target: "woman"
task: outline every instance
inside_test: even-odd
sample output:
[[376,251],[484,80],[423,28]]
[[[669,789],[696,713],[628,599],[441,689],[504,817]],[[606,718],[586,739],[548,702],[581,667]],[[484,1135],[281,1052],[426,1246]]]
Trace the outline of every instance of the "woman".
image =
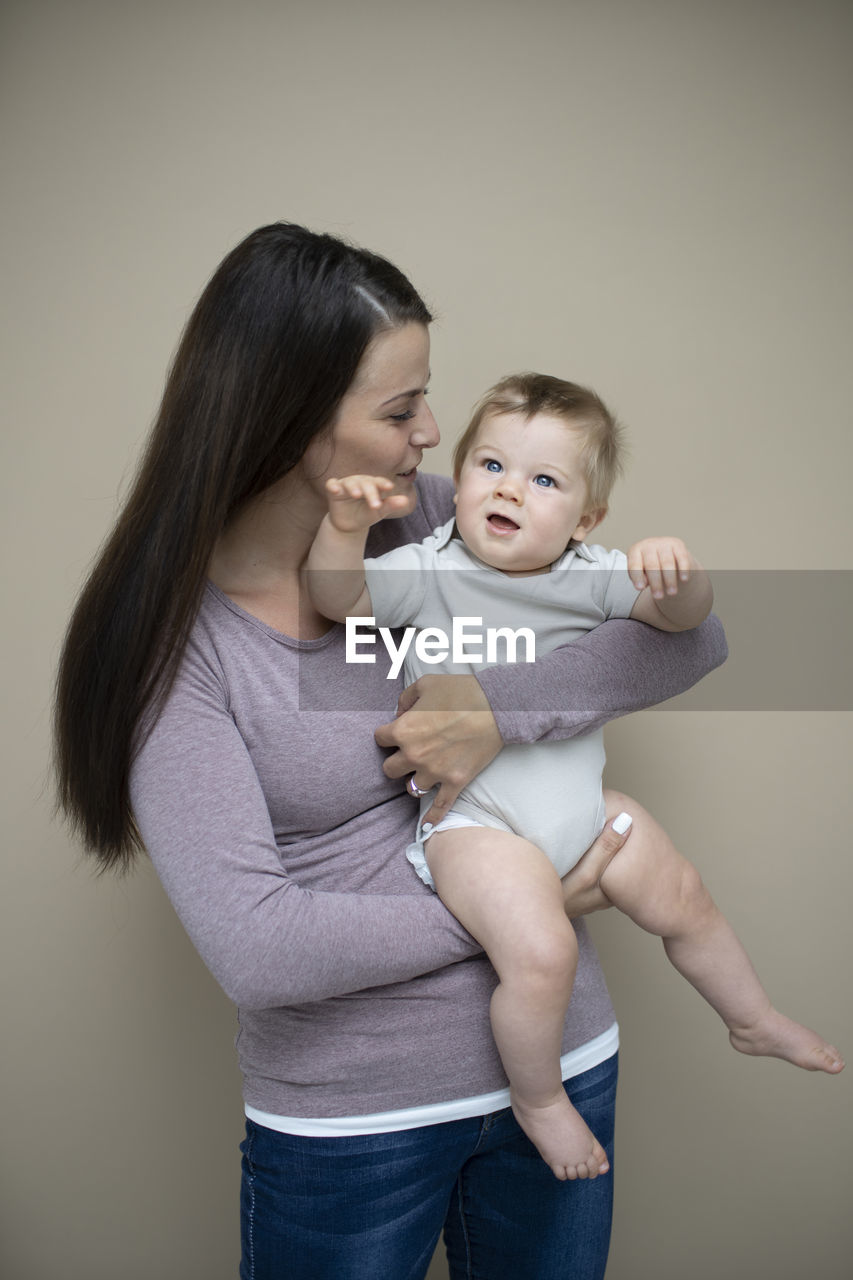
[[[675,637],[615,622],[536,664],[420,681],[401,698],[402,716],[387,724],[396,690],[381,662],[346,664],[343,631],[313,612],[301,587],[300,569],[324,511],[326,476],[357,471],[388,475],[409,499],[405,516],[375,528],[370,554],[425,535],[452,512],[449,482],[416,473],[423,451],[439,441],[426,401],[429,312],[407,279],[377,256],[291,225],[275,224],[249,235],[219,266],[186,326],[138,479],[70,623],[57,684],[57,757],[61,802],[84,841],[105,866],[126,866],[144,844],[195,946],[238,1008],[247,1118],[242,1201],[244,1277],[413,1278],[423,1276],[443,1225],[453,1275],[591,1279],[604,1275],[613,1179],[560,1184],[515,1127],[487,1020],[494,975],[473,941],[411,872],[403,854],[415,813],[402,778],[439,784],[435,817],[506,742],[568,736],[686,688],[725,656],[717,623]],[[579,922],[580,966],[566,1032],[564,1070],[571,1099],[611,1154],[617,1031],[597,959]],[[566,882],[567,911],[574,916],[606,905],[596,881],[620,839],[612,833],[590,852]]]

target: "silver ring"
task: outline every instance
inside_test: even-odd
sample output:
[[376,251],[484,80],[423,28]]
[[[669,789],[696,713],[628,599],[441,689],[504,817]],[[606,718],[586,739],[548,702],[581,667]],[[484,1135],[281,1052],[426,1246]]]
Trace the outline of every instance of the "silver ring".
[[420,798],[428,794],[432,788],[423,789],[418,786],[414,779],[414,775],[411,775],[407,782],[407,788],[412,796],[416,798]]

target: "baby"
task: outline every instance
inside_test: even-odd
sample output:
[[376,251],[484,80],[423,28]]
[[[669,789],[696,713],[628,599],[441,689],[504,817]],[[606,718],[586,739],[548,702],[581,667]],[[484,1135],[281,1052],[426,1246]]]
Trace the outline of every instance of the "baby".
[[[607,1155],[563,1091],[560,1069],[561,1036],[577,963],[576,936],[564,911],[561,880],[606,823],[625,810],[632,821],[632,836],[600,881],[609,900],[643,928],[662,937],[670,961],[722,1016],[734,1047],[744,1053],[777,1056],[810,1070],[839,1072],[844,1065],[836,1048],[774,1009],[733,930],[712,900],[694,867],[677,852],[662,829],[637,803],[602,791],[603,745],[600,732],[574,739],[507,746],[460,795],[452,811],[436,826],[423,821],[431,800],[422,800],[421,822],[406,856],[486,951],[500,979],[490,1007],[494,1035],[510,1084],[511,1105],[521,1126],[559,1179],[592,1178],[608,1171]],[[628,617],[671,632],[696,627],[710,611],[712,594],[708,576],[677,537],[655,537],[636,542],[626,556],[586,542],[606,513],[609,493],[620,466],[620,429],[597,394],[543,374],[507,377],[484,395],[454,452],[456,518],[422,542],[364,562],[364,546],[370,525],[411,508],[408,497],[390,494],[391,479],[356,475],[327,482],[329,509],[308,557],[308,584],[314,605],[332,620],[369,616],[377,626],[430,628],[433,641],[462,615],[505,637],[526,627],[541,654],[614,617]],[[423,643],[408,649],[405,673],[410,682],[434,667],[437,643]],[[471,672],[471,663],[444,660],[442,671]]]

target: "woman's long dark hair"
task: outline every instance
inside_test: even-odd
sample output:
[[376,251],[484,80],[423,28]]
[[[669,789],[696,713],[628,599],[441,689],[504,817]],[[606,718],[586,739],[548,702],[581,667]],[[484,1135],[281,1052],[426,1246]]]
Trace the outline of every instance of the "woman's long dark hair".
[[140,717],[161,705],[173,680],[199,605],[214,544],[231,515],[293,468],[314,436],[329,428],[368,344],[378,332],[410,322],[429,323],[431,315],[408,279],[387,260],[333,238],[280,222],[254,231],[225,258],[205,289],[186,326],[169,373],[160,409],[132,490],[82,592],[69,625],[57,677],[55,701],[55,758],[59,806],[87,849],[98,856],[103,867],[128,868],[141,843],[130,806],[129,777]]

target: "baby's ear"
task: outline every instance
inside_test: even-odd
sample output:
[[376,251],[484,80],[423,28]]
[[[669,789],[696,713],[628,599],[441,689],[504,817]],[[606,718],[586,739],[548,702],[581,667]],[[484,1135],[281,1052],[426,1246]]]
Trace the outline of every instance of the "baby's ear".
[[593,509],[585,513],[581,518],[572,536],[573,540],[583,542],[588,534],[592,532],[603,520],[607,513],[607,506]]

